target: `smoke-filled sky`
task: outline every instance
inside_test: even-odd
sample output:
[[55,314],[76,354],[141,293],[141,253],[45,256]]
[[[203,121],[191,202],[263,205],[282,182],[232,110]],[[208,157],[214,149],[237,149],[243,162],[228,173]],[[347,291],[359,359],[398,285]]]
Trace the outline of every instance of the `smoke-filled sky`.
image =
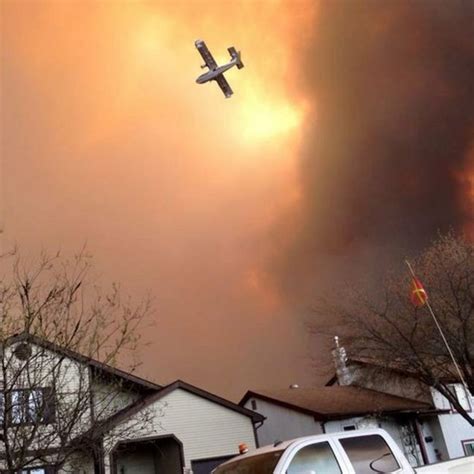
[[[179,378],[236,399],[247,389],[319,382],[310,357],[327,352],[307,336],[304,324],[311,304],[323,288],[336,290],[341,280],[377,271],[384,259],[420,248],[440,229],[471,229],[473,212],[474,127],[472,109],[474,3],[467,1],[216,1],[49,1],[3,0],[2,5],[2,75],[3,247],[15,242],[30,254],[41,248],[74,252],[86,242],[104,282],[117,281],[134,296],[154,295],[154,327],[144,334],[142,374],[163,384]],[[245,68],[225,74],[236,94],[227,100],[215,84],[195,85],[202,61],[193,44],[202,37],[219,63],[228,60],[226,48],[233,45],[241,51]]]

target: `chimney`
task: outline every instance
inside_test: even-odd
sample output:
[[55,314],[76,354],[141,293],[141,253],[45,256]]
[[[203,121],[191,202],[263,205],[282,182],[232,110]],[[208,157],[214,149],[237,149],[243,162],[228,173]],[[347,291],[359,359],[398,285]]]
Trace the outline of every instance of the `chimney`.
[[350,370],[347,366],[347,355],[344,347],[341,347],[339,341],[339,337],[335,335],[334,339],[335,343],[335,349],[333,349],[332,353],[335,366],[338,383],[340,386],[344,386],[351,385],[352,381],[352,375]]

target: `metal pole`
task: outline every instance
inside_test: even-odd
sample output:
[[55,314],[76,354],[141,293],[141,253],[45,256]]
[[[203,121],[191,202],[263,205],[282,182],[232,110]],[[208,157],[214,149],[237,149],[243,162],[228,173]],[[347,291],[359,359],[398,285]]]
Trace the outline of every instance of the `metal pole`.
[[[451,358],[462,383],[466,391],[466,395],[470,393],[468,389],[467,385],[463,377],[459,367],[455,359],[452,351],[448,343],[439,323],[429,302],[428,297],[426,300],[426,304],[433,319],[441,336]],[[416,278],[415,274],[408,260],[405,261],[413,277]]]

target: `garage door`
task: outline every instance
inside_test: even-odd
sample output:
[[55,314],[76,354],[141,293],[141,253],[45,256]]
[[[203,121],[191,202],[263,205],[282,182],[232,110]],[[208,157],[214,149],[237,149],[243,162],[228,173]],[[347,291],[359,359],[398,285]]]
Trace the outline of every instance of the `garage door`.
[[190,463],[192,468],[193,474],[210,474],[212,470],[218,466],[231,458],[235,457],[235,455],[228,456],[211,458],[200,460],[195,460]]

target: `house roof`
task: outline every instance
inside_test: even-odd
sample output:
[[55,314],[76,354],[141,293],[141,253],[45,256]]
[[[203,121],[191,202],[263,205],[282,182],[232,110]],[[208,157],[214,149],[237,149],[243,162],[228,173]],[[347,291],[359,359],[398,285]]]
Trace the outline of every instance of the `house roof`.
[[158,392],[142,398],[114,414],[103,423],[99,429],[101,434],[108,431],[130,417],[177,389],[181,389],[241,414],[252,419],[253,422],[263,422],[265,417],[262,415],[197,387],[180,380],[178,380],[164,387]]
[[13,336],[8,339],[8,344],[13,344],[19,342],[29,342],[65,356],[81,363],[86,364],[97,371],[112,376],[117,377],[138,387],[138,388],[155,391],[162,389],[162,386],[125,371],[101,362],[81,354],[68,348],[61,347],[60,345],[56,344],[39,337],[26,332],[21,333]]
[[248,391],[239,404],[243,405],[251,398],[258,398],[264,400],[311,415],[322,420],[340,418],[346,416],[350,416],[381,413],[403,413],[433,410],[433,406],[427,403],[354,386],[333,386],[329,387],[299,388],[292,389]]
[[261,422],[266,418],[262,415],[216,395],[200,388],[192,385],[181,380],[178,380],[165,387],[159,393],[150,395],[148,398],[153,400],[148,403],[156,400],[177,389],[181,389],[205,399],[249,417],[256,422]]

